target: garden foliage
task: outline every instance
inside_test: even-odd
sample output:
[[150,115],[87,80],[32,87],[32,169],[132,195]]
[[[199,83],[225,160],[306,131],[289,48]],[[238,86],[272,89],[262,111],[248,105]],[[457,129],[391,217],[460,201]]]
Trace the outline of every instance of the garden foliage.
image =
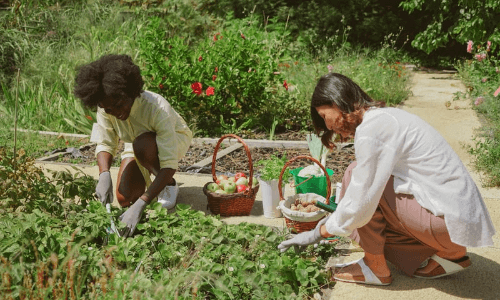
[[[81,173],[60,172],[47,176],[20,150],[15,160],[3,147],[0,151],[0,177],[1,181],[0,198],[0,270],[2,277],[0,292],[4,298],[53,299],[109,299],[118,297],[122,299],[292,299],[307,297],[318,291],[327,280],[323,267],[328,257],[334,254],[334,247],[321,245],[317,248],[310,247],[300,255],[291,251],[281,254],[276,247],[285,237],[283,233],[266,226],[244,223],[237,225],[226,225],[216,216],[211,216],[191,209],[186,205],[178,205],[175,213],[169,213],[157,203],[150,207],[138,226],[135,237],[124,239],[105,231],[110,225],[110,217],[100,202],[93,200],[94,179]],[[112,208],[112,217],[115,218],[125,210]]]
[[284,80],[278,71],[278,62],[283,53],[282,37],[286,32],[268,32],[260,28],[260,24],[253,18],[228,21],[225,26],[200,42],[196,48],[190,48],[182,36],[167,37],[167,28],[162,27],[159,19],[153,18],[145,29],[140,41],[141,55],[145,62],[144,75],[149,84],[147,88],[163,95],[189,123],[194,122],[198,131],[204,134],[234,133],[249,128],[269,128],[279,102],[285,95]]
[[411,43],[413,47],[424,51],[428,54],[441,47],[447,47],[452,41],[464,45],[470,40],[485,44],[489,39],[494,45],[492,50],[495,50],[500,43],[500,36],[498,14],[500,7],[500,2],[496,0],[461,0],[457,1],[447,0],[440,1],[428,0],[407,0],[401,2],[400,6],[411,14],[418,11],[426,15],[426,19],[427,27],[416,35]]
[[485,43],[475,42],[471,39],[468,43],[467,50],[471,58],[463,62],[457,63],[457,68],[461,77],[467,88],[467,97],[471,98],[472,105],[485,119],[484,125],[474,140],[474,145],[468,145],[469,152],[473,155],[474,164],[477,169],[484,172],[483,184],[487,186],[500,186],[500,104],[499,100],[500,92],[500,61],[497,56],[492,55],[493,42],[489,41]]

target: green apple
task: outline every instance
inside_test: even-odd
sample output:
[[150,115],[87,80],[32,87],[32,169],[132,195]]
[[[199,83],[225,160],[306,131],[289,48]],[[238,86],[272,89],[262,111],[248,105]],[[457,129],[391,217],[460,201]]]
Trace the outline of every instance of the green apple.
[[237,186],[240,185],[248,185],[248,181],[247,178],[243,177],[241,177],[236,180],[236,184]]
[[214,182],[213,182],[209,184],[208,183],[207,189],[212,192],[214,192],[218,190],[220,190],[220,188],[218,184]]
[[235,192],[236,190],[236,183],[228,180],[228,181],[224,183],[223,188],[226,193],[231,194]]

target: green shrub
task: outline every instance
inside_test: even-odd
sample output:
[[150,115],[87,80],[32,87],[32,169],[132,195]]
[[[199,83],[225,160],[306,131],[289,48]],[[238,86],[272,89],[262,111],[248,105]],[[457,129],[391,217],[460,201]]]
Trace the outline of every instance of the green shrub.
[[[271,125],[275,104],[286,91],[283,85],[284,81],[279,74],[274,74],[278,69],[278,60],[283,52],[280,34],[267,32],[258,26],[254,18],[227,21],[224,28],[203,40],[195,49],[190,48],[181,37],[164,38],[166,29],[161,27],[159,19],[154,18],[146,28],[140,42],[142,59],[146,62],[144,73],[147,81],[147,88],[163,95],[188,122],[194,122],[202,134],[234,133],[244,129],[259,127],[267,128]],[[200,85],[199,90],[193,85]]]

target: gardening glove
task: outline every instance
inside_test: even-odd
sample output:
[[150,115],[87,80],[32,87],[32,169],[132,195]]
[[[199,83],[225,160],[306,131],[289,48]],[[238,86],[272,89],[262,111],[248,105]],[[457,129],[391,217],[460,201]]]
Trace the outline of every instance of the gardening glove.
[[100,173],[98,183],[96,187],[95,192],[97,197],[101,202],[104,206],[107,203],[112,203],[113,199],[113,189],[111,176],[109,171],[105,171],[105,172]]
[[294,237],[291,239],[284,241],[278,245],[278,249],[282,252],[285,252],[289,248],[294,245],[297,251],[297,247],[301,247],[302,248],[307,246],[313,244],[317,243],[323,239],[323,238],[320,233],[320,227],[316,227],[314,230],[309,231],[298,234]]
[[[316,226],[315,229],[320,229],[321,226],[325,224],[328,220],[330,218],[331,214],[328,215],[328,216],[320,220]],[[319,244],[324,244],[328,243],[328,240],[323,239],[319,241]],[[314,245],[316,248],[318,244],[315,243]]]
[[127,237],[132,236],[135,230],[137,224],[140,220],[143,212],[147,204],[147,203],[139,197],[136,202],[129,207],[119,218],[119,220],[127,224],[126,228],[125,228],[119,233],[123,237]]

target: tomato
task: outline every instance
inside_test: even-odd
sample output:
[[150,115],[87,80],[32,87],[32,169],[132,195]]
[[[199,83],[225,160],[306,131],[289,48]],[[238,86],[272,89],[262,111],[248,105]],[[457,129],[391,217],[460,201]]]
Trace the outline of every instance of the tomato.
[[247,190],[248,188],[248,186],[246,185],[240,184],[242,185],[237,185],[237,193],[243,192]]
[[237,180],[242,177],[246,178],[247,177],[244,173],[240,172],[238,173],[236,173],[234,177],[235,177],[235,180]]

